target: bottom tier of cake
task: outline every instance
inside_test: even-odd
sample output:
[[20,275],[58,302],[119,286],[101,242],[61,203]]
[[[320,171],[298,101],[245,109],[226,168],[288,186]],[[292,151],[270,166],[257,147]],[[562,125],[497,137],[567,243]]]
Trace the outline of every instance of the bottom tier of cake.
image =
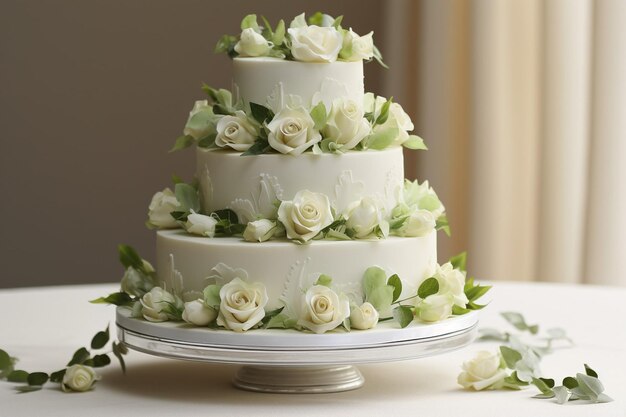
[[357,298],[363,297],[362,280],[366,269],[376,266],[383,269],[388,277],[396,273],[403,283],[402,297],[409,297],[415,294],[420,283],[432,274],[437,263],[436,232],[417,238],[394,237],[373,241],[340,241],[322,240],[301,244],[285,241],[271,241],[260,243],[247,242],[237,238],[205,238],[190,235],[180,230],[162,230],[157,233],[157,270],[160,278],[168,286],[177,286],[182,277],[184,289],[199,291],[213,282],[208,278],[216,274],[215,266],[226,266],[245,275],[250,282],[260,282],[264,284],[269,298],[267,308],[276,308],[282,305],[285,294],[293,287],[304,288],[311,285],[323,274],[332,278],[333,285],[341,289],[344,293],[353,295]]

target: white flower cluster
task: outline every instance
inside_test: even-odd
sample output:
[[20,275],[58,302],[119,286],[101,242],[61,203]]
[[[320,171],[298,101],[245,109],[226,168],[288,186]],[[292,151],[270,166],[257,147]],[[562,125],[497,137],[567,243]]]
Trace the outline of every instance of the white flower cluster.
[[390,223],[394,223],[393,234],[400,236],[412,237],[425,236],[432,232],[435,229],[437,220],[444,215],[445,209],[434,190],[426,180],[420,184],[417,180],[412,182],[408,180],[405,180],[404,186],[401,190],[398,203],[391,213],[392,218]]
[[464,291],[466,273],[459,269],[454,268],[450,262],[441,266],[437,265],[433,274],[428,274],[437,280],[439,289],[436,293],[423,298],[417,297],[415,308],[416,317],[425,322],[435,322],[443,320],[451,316],[453,312],[453,306],[465,308],[469,301]]
[[[293,19],[287,31],[288,40],[285,44],[294,60],[306,62],[333,62],[339,59],[347,61],[370,60],[374,55],[373,32],[360,36],[350,29],[345,31],[331,16],[322,15],[319,24],[307,24],[304,13]],[[234,47],[234,51],[241,57],[283,56],[280,48],[285,39],[273,36],[266,38],[263,31],[256,22],[256,16],[251,15],[244,18],[243,28],[238,40]]]

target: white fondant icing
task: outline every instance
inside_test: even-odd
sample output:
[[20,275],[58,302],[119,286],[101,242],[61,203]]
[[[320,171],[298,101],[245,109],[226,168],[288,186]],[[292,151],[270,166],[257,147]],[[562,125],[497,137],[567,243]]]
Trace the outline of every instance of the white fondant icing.
[[[197,167],[210,167],[213,176],[211,180],[211,197],[202,196],[202,201],[212,201],[208,207],[209,211],[213,211],[231,207],[231,203],[238,199],[247,199],[252,195],[258,195],[260,172],[275,178],[282,191],[282,200],[291,200],[297,192],[306,189],[327,195],[332,200],[336,195],[336,188],[341,178],[350,173],[353,182],[363,183],[363,195],[382,198],[386,207],[393,208],[397,202],[397,192],[389,192],[394,188],[401,188],[403,183],[403,156],[401,148],[393,148],[380,151],[351,151],[344,154],[326,154],[316,155],[309,153],[296,156],[277,154],[265,154],[253,156],[242,156],[238,153],[218,150],[210,150],[197,148]],[[205,193],[205,187],[201,187],[201,193]]]
[[[299,245],[286,241],[270,241],[262,243],[250,243],[237,238],[206,238],[188,235],[183,230],[162,230],[157,232],[157,270],[167,270],[170,254],[175,257],[178,269],[184,278],[186,289],[200,291],[210,282],[205,278],[218,275],[212,269],[221,263],[235,269],[240,268],[248,272],[250,282],[260,281],[266,286],[270,301],[268,305],[269,310],[281,306],[280,298],[285,294],[288,277],[295,275],[303,277],[298,279],[298,286],[302,279],[307,280],[314,274],[318,275],[322,273],[331,276],[334,284],[351,287],[360,282],[366,269],[371,266],[379,266],[390,274],[396,273],[407,285],[416,287],[436,265],[436,231],[424,237],[412,238],[391,237],[376,241],[337,241],[321,240],[305,245]],[[298,272],[299,266],[305,263],[304,271]]]
[[[338,61],[331,63],[310,63],[291,61],[281,59],[265,57],[261,58],[233,58],[233,81],[239,93],[239,97],[247,103],[252,102],[264,105],[269,105],[268,99],[274,94],[279,83],[283,95],[290,95],[299,96],[305,106],[309,106],[315,101],[324,101],[328,110],[334,98],[343,97],[352,99],[359,103],[363,103],[364,91],[363,62],[359,61],[352,62]],[[271,105],[275,105],[275,96]]]

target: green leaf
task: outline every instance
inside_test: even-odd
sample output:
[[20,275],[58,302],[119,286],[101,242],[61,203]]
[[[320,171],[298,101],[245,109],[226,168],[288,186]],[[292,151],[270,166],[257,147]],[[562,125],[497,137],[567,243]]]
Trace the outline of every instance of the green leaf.
[[491,289],[491,286],[484,286],[476,285],[465,291],[465,293],[469,301],[475,301],[482,297],[485,294]]
[[26,386],[21,386],[14,388],[20,393],[24,393],[38,391],[42,389],[42,386],[36,385],[24,385]]
[[33,372],[35,373],[30,373],[27,378],[27,383],[32,386],[42,386],[48,381],[49,377],[47,373],[41,372]]
[[514,312],[502,312],[501,316],[517,329],[522,331],[527,330],[532,334],[536,334],[539,329],[538,325],[529,326],[526,322],[524,318],[520,313]]
[[393,97],[391,97],[384,103],[378,116],[374,123],[374,125],[380,125],[384,124],[387,120],[388,119],[390,106],[392,103]]
[[112,304],[118,306],[122,306],[129,305],[133,302],[131,296],[126,293],[122,292],[113,293],[105,297],[101,297],[88,302],[95,304]]
[[394,289],[393,294],[393,298],[392,303],[396,301],[397,301],[401,294],[402,290],[402,282],[398,275],[396,274],[395,274],[388,278],[387,285],[393,287]]
[[103,354],[99,355],[95,355],[93,358],[93,367],[103,367],[108,365],[112,362],[111,361],[110,357],[106,354]]
[[332,277],[329,276],[324,274],[321,274],[318,278],[316,282],[316,285],[320,285],[328,287],[330,287],[332,283]]
[[373,56],[374,58],[383,68],[388,69],[389,67],[383,62],[383,58],[382,55],[377,47],[374,44],[373,49]]
[[604,387],[598,378],[584,374],[579,373],[575,376],[578,383],[578,389],[590,397],[594,400],[604,391]]
[[452,265],[454,269],[458,269],[462,271],[466,271],[467,256],[467,252],[463,252],[450,258],[449,261]]
[[141,257],[138,254],[135,249],[128,245],[123,244],[119,244],[118,247],[119,259],[122,264],[125,268],[132,267],[136,269],[141,270],[143,266],[143,262]]
[[230,56],[234,52],[233,49],[237,42],[237,37],[230,35],[223,35],[218,41],[214,49],[214,53],[228,53]]
[[217,217],[220,220],[226,220],[230,223],[233,224],[238,223],[238,217],[236,213],[231,209],[221,209],[223,210],[218,210],[214,212],[213,211],[213,215]]
[[1,349],[0,350],[0,370],[3,374],[6,373],[10,372],[13,368],[14,364],[11,358],[7,352]]
[[407,306],[397,306],[393,311],[393,315],[394,319],[398,322],[401,328],[405,328],[412,322],[414,317],[413,312],[411,308]]
[[340,30],[341,28],[341,24],[343,19],[343,15],[341,15],[336,18],[335,19],[332,24],[332,27],[335,27],[335,29]]
[[437,218],[436,223],[436,227],[435,225],[436,230],[443,230],[449,238],[451,235],[451,231],[447,217],[444,213]]
[[119,361],[121,367],[124,374],[126,372],[126,368],[125,363],[123,356],[123,355],[127,353],[128,351],[125,345],[118,343],[114,342],[112,345],[112,349],[113,353]]
[[98,332],[92,339],[91,344],[91,348],[94,349],[101,349],[108,343],[109,339],[109,327],[108,325],[104,332],[102,331]]
[[281,19],[278,23],[272,37],[272,41],[275,46],[280,46],[283,42],[285,38],[285,24],[284,20]]
[[257,22],[257,18],[256,14],[250,14],[248,15],[247,15],[243,18],[240,26],[242,31],[246,29],[250,28],[256,31],[258,31],[259,27]]
[[555,397],[558,404],[563,404],[567,402],[571,398],[572,394],[570,390],[566,387],[562,386],[557,386],[559,387],[555,387],[552,391],[554,393],[554,397]]
[[[547,384],[545,380],[537,378],[533,378],[532,380],[532,384],[536,386],[541,392],[542,394],[546,395],[553,394],[552,387]],[[554,380],[549,380],[552,381],[552,386],[554,386]]]
[[8,382],[25,383],[27,382],[28,377],[29,373],[23,370],[15,370],[8,374],[7,379]]
[[590,367],[586,364],[584,364],[585,371],[586,375],[591,376],[597,378],[598,378],[598,374]]
[[204,304],[210,307],[215,308],[219,308],[221,301],[219,293],[222,286],[213,284],[208,286],[203,290],[204,300]]
[[372,290],[366,300],[371,303],[374,308],[379,311],[383,311],[389,308],[393,301],[394,287],[387,285],[383,285]]
[[428,150],[427,146],[425,144],[423,139],[415,135],[409,135],[408,139],[404,142],[401,144],[405,147],[409,149],[416,150]]
[[500,351],[504,360],[506,364],[509,369],[514,369],[517,362],[522,359],[521,353],[513,349],[506,346],[500,346]]
[[64,376],[66,372],[66,369],[62,369],[54,372],[50,374],[50,381],[53,382],[58,383],[62,382]]
[[253,145],[244,152],[243,151],[242,156],[246,156],[263,154],[270,150],[271,148],[268,141],[260,138],[258,138]]
[[452,314],[455,315],[463,315],[468,313],[472,310],[471,309],[460,307],[457,305],[453,305],[452,308]]
[[[213,105],[212,110],[215,115],[225,115],[231,116],[235,115],[231,108],[220,103],[217,103]],[[198,113],[196,114],[200,114],[202,113]]]
[[569,389],[573,389],[578,387],[578,381],[573,377],[565,377],[562,382],[563,383],[561,384]]
[[180,150],[184,149],[192,145],[195,141],[195,140],[192,136],[188,135],[182,135],[177,138],[174,145],[169,151],[171,153]]
[[363,279],[363,287],[366,298],[367,300],[375,289],[386,285],[386,281],[387,279],[385,271],[379,267],[374,266],[370,267],[365,271]]
[[77,364],[81,364],[85,362],[90,356],[90,354],[86,348],[82,347],[81,346],[74,354],[72,358],[68,363],[67,365],[68,367]]
[[195,212],[200,212],[200,202],[197,190],[192,186],[188,184],[184,183],[180,183],[175,185],[175,195],[183,211],[188,211],[192,210]]
[[431,295],[436,294],[439,290],[439,283],[437,279],[432,276],[421,283],[418,289],[418,296],[423,299]]
[[274,114],[272,110],[262,105],[255,103],[249,103],[251,111],[252,116],[259,124],[263,125],[263,122],[270,121],[274,118]]
[[323,18],[323,14],[319,11],[309,17],[308,21],[309,23],[309,25],[322,26]]
[[399,128],[390,128],[379,132],[372,134],[365,138],[364,142],[364,146],[368,149],[381,150],[389,147],[398,136],[399,134]]
[[311,110],[310,115],[314,122],[314,130],[320,130],[326,125],[327,119],[327,112],[324,103],[321,101]]

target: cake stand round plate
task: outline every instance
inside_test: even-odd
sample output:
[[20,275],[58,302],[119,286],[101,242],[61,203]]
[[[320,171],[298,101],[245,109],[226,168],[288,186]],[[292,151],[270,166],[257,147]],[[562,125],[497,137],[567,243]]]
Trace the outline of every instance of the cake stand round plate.
[[178,322],[153,323],[131,317],[129,308],[117,307],[116,318],[119,340],[132,349],[153,355],[177,359],[238,364],[245,365],[238,371],[233,384],[242,389],[262,392],[295,393],[319,393],[345,391],[358,388],[363,385],[364,379],[354,364],[372,363],[413,359],[441,354],[466,346],[475,339],[477,332],[478,314],[473,312],[431,324],[414,322],[402,330],[395,322],[381,322],[373,329],[365,331],[336,331],[318,335],[292,330],[270,329],[259,329],[243,333],[207,328],[194,327]]

